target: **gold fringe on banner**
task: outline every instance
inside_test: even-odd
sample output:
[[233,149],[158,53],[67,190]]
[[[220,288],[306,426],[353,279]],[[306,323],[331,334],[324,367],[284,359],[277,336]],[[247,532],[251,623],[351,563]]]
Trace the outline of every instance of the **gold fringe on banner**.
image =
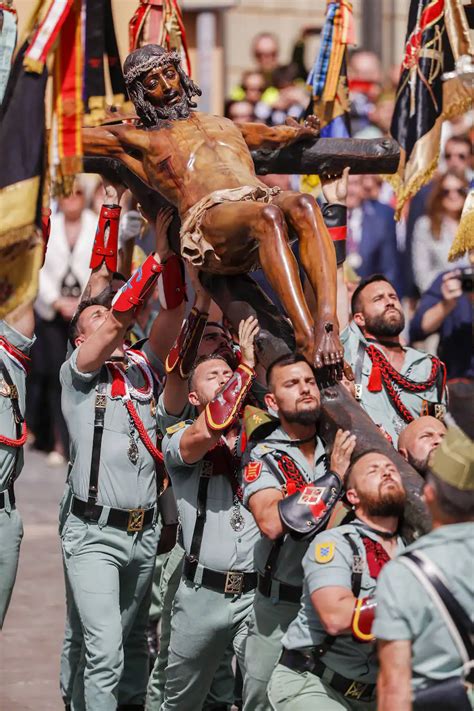
[[474,189],[472,189],[466,198],[462,213],[460,222],[450,251],[448,257],[448,261],[454,261],[460,258],[467,252],[474,249]]

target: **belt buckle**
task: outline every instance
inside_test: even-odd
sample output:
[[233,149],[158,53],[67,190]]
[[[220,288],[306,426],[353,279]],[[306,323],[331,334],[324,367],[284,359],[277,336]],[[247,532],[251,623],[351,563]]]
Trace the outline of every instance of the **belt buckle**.
[[98,393],[96,396],[95,403],[95,407],[98,408],[102,409],[106,408],[106,394],[102,394]]
[[127,528],[127,532],[138,532],[143,529],[144,521],[145,509],[130,509],[129,514]]
[[226,578],[224,592],[226,594],[241,594],[243,589],[244,579],[244,572],[228,571],[226,574]]
[[352,682],[344,694],[344,697],[349,698],[355,699],[359,700],[362,696],[368,685],[357,681],[352,681]]

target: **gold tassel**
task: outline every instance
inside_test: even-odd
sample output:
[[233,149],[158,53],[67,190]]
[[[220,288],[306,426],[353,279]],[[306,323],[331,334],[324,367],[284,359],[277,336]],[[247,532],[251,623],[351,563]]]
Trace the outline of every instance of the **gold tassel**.
[[448,257],[448,261],[454,261],[463,256],[466,252],[474,249],[474,190],[471,190],[466,199],[462,213],[460,222],[450,251]]

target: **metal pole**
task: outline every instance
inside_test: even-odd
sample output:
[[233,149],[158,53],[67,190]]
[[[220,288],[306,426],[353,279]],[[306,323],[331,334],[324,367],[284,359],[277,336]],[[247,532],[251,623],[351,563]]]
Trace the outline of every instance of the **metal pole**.
[[202,91],[202,96],[199,101],[199,109],[204,112],[211,112],[212,103],[213,73],[213,65],[214,51],[216,43],[216,17],[214,12],[208,11],[203,11],[198,13],[196,21],[197,56],[198,72],[198,82]]

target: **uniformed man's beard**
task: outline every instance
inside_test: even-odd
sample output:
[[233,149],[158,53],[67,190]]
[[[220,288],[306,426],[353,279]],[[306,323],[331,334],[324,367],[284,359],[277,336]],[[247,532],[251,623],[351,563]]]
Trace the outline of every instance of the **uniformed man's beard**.
[[369,516],[386,517],[399,517],[403,514],[406,500],[406,493],[402,486],[396,486],[384,491],[381,487],[376,495],[359,493],[360,505]]
[[398,336],[403,330],[405,326],[405,320],[403,312],[396,308],[397,318],[389,318],[386,312],[378,316],[372,318],[365,316],[365,328],[373,335],[377,337],[389,337]]
[[317,423],[319,419],[321,409],[319,403],[310,409],[289,411],[279,408],[279,412],[288,423],[297,424],[305,426],[313,425]]
[[429,462],[429,456],[425,457],[426,458],[422,460],[414,457],[407,451],[407,456],[408,462],[424,479],[429,471],[428,460]]

